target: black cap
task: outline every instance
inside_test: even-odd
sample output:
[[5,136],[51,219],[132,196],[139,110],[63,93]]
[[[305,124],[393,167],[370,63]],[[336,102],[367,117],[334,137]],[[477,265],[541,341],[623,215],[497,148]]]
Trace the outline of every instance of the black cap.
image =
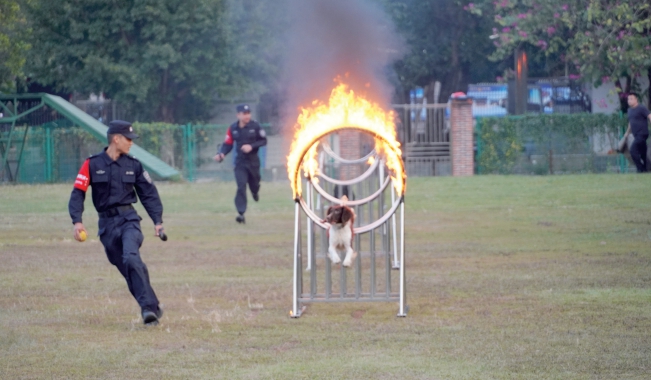
[[249,113],[251,112],[250,108],[248,104],[241,104],[236,106],[237,113]]
[[114,120],[109,123],[109,128],[106,135],[116,134],[120,134],[132,140],[138,138],[139,136],[133,132],[132,124],[130,122],[119,120]]

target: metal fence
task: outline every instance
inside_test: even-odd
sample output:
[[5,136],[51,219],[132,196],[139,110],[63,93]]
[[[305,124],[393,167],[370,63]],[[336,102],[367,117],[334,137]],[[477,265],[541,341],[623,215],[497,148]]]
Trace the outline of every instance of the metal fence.
[[521,117],[513,116],[501,118],[478,118],[476,126],[476,170],[478,174],[532,174],[536,175],[549,174],[595,173],[614,172],[618,173],[634,171],[634,167],[628,161],[624,155],[616,153],[617,145],[625,129],[625,119],[617,115],[605,115],[583,114],[581,115],[532,115]]
[[446,118],[446,110],[447,104],[401,104],[392,106],[398,115],[397,124],[398,137],[403,147],[403,157],[405,161],[406,171],[409,176],[416,176],[451,175],[449,128],[449,118]]

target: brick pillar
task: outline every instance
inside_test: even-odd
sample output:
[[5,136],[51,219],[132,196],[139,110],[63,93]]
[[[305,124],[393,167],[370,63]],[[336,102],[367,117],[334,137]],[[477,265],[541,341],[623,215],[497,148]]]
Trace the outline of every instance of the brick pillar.
[[[340,156],[345,159],[356,159],[361,157],[362,141],[361,133],[353,130],[344,130],[339,132]],[[343,180],[353,179],[361,175],[360,165],[356,165],[342,164],[340,172],[340,179]]]
[[450,120],[451,130],[450,135],[452,176],[472,176],[474,172],[473,132],[474,128],[474,122],[472,114],[472,99],[468,98],[453,98],[451,102],[451,111]]

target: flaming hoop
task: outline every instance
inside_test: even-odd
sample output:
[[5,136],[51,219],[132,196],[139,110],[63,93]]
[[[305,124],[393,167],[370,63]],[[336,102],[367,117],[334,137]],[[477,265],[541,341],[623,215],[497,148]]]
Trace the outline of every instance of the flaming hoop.
[[401,156],[400,144],[397,140],[394,120],[395,116],[393,111],[385,111],[378,105],[362,97],[358,96],[344,84],[340,83],[332,92],[328,105],[315,103],[312,108],[304,108],[296,123],[298,127],[295,133],[288,158],[288,173],[292,188],[294,198],[301,195],[300,171],[301,165],[306,177],[315,178],[318,173],[318,164],[316,160],[316,153],[320,139],[331,133],[346,129],[355,129],[372,134],[375,138],[375,149],[378,154],[384,156],[387,166],[390,170],[394,186],[398,194],[403,195],[405,191],[406,174]]
[[[404,249],[404,195],[406,188],[406,177],[400,144],[397,140],[393,111],[385,111],[378,105],[356,94],[342,82],[332,90],[328,104],[314,102],[311,107],[303,109],[297,121],[297,127],[288,158],[288,173],[295,203],[294,294],[291,317],[300,317],[302,310],[300,302],[339,302],[343,300],[372,300],[399,301],[399,316],[406,316],[406,304]],[[316,256],[313,251],[316,237],[314,230],[315,225],[322,228],[321,241],[325,241],[325,233],[329,227],[313,208],[320,209],[322,214],[326,203],[341,204],[354,208],[358,215],[368,215],[368,223],[363,224],[364,217],[358,218],[354,227],[356,251],[360,250],[360,234],[370,233],[370,288],[368,294],[362,291],[361,269],[362,263],[359,254],[355,266],[355,294],[346,291],[346,273],[342,265],[340,269],[340,293],[337,298],[332,296],[331,270],[329,261],[325,259],[326,273],[326,290],[324,294],[316,294]],[[374,138],[374,149],[364,157],[350,160],[338,156],[324,140],[325,136],[345,130],[359,131]],[[325,155],[340,164],[365,164],[369,167],[357,178],[346,180],[337,180],[326,175],[321,169]],[[309,218],[307,225],[307,269],[311,273],[310,295],[302,293],[302,248],[300,226],[300,208]],[[386,290],[383,295],[375,290],[375,256],[380,253],[386,255]],[[342,200],[334,196],[319,183],[320,179],[336,193],[335,187],[358,185],[360,199]],[[400,269],[399,293],[391,293],[390,269]],[[375,237],[379,233],[382,237],[382,251],[375,250]],[[391,207],[384,206],[386,189],[390,190]],[[400,236],[397,235],[396,213],[400,207]],[[363,182],[364,189],[379,185],[377,189],[369,190],[370,194],[363,194],[365,190],[360,189]],[[302,189],[304,179],[307,184],[305,196]],[[391,268],[389,258],[393,251],[393,264]],[[400,259],[398,259],[398,241],[400,245]]]

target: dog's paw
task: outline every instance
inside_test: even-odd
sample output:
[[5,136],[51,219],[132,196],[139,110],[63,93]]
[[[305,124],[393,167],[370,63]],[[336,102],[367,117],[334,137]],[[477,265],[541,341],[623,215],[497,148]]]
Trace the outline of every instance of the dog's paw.
[[329,254],[329,257],[333,264],[339,264],[341,261],[340,257],[338,255],[334,254]]
[[355,259],[357,255],[357,252],[353,251],[350,255],[347,255],[342,265],[345,267],[350,267],[352,263]]

